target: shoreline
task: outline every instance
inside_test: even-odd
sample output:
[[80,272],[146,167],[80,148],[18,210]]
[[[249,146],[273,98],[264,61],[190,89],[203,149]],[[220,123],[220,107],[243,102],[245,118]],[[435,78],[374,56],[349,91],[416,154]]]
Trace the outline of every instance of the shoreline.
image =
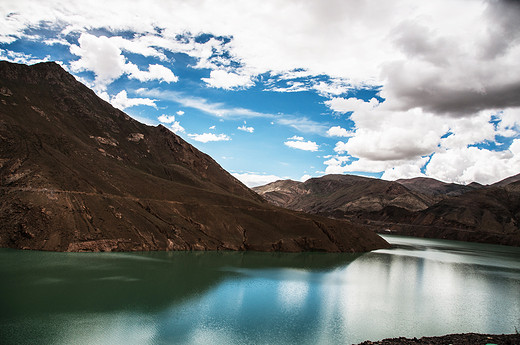
[[520,344],[520,333],[506,334],[491,334],[469,333],[462,333],[460,334],[450,334],[442,336],[415,338],[407,338],[403,337],[395,338],[389,338],[378,341],[365,341],[355,345],[427,345],[449,345],[447,344],[456,345],[516,345]]

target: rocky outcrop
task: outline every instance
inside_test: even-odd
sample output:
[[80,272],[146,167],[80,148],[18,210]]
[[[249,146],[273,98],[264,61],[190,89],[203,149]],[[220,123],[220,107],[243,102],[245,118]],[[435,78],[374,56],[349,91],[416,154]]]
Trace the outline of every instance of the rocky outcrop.
[[29,66],[0,62],[0,247],[65,251],[190,250],[326,251],[339,252],[361,252],[388,246],[386,242],[361,226],[346,222],[286,210],[270,205],[228,173],[210,157],[195,148],[163,126],[152,127],[141,124],[102,100],[55,63],[45,63]]

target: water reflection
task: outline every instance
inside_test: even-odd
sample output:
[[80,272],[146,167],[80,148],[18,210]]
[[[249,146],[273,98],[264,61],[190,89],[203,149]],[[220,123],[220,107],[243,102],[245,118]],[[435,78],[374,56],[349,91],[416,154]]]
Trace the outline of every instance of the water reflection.
[[387,337],[437,335],[454,332],[512,333],[520,323],[520,252],[518,248],[469,244],[457,242],[393,237],[387,238],[395,247],[362,255],[310,253],[298,254],[238,253],[167,253],[81,254],[26,252],[0,249],[0,311],[0,328],[5,331],[0,336],[2,344],[222,344],[309,344],[354,343],[369,339],[375,340]]

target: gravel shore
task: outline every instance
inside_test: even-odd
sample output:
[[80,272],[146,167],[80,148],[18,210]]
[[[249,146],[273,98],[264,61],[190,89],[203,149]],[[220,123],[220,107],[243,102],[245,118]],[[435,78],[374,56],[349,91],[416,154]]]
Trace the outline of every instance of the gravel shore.
[[365,341],[357,345],[419,345],[417,344],[426,345],[495,345],[520,345],[520,334],[493,335],[487,334],[466,333],[464,334],[453,334],[435,337],[409,338],[399,337],[401,338],[386,339],[379,341]]

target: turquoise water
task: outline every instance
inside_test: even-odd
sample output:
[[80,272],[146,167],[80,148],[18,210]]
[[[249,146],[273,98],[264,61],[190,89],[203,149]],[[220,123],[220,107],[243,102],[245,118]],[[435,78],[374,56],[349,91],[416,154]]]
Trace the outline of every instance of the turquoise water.
[[90,253],[57,253],[0,249],[0,344],[348,344],[397,336],[420,337],[462,332],[511,333],[520,328],[520,248],[393,236],[384,236],[394,247],[361,255],[310,253],[297,254],[216,252]]

